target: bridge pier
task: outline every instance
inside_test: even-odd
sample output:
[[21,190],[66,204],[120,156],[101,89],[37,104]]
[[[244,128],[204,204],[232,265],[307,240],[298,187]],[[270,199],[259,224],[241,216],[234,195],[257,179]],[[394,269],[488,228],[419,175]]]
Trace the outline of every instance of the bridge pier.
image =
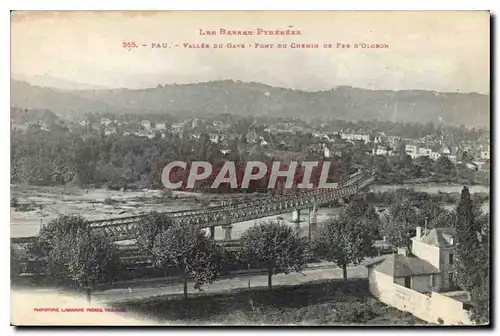
[[316,209],[309,209],[309,230],[308,235],[309,239],[311,239],[314,232],[316,231],[317,227],[317,218]]
[[231,234],[233,226],[231,225],[226,225],[222,226],[222,228],[224,231],[224,240],[228,241],[232,240]]
[[301,222],[300,221],[300,210],[297,209],[292,212],[292,222],[297,223]]

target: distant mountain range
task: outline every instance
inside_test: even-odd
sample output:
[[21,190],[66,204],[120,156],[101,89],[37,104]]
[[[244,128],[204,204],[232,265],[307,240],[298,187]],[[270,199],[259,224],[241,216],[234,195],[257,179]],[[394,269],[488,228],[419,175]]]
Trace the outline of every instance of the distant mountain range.
[[490,95],[474,93],[442,93],[430,91],[414,90],[393,91],[387,90],[371,90],[348,87],[339,87],[330,91],[308,92],[276,87],[258,83],[248,83],[230,80],[178,85],[174,84],[139,90],[121,89],[65,90],[32,85],[27,82],[11,79],[11,106],[26,108],[48,109],[64,117],[76,117],[92,112],[129,113],[166,113],[183,116],[203,116],[209,114],[229,113],[243,116],[255,115],[298,117],[304,118],[317,117],[351,120],[375,120],[401,122],[438,123],[442,119],[448,124],[482,127],[490,127]]
[[48,75],[42,75],[26,76],[18,74],[13,74],[12,78],[19,81],[23,81],[37,86],[56,89],[69,91],[76,90],[88,90],[109,89],[109,87],[95,85],[84,83],[80,83],[67,80]]

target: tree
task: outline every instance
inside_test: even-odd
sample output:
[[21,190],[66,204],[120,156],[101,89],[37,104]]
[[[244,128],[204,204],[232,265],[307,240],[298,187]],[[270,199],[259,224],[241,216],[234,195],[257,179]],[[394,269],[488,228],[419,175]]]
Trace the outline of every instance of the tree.
[[376,235],[379,233],[380,223],[380,218],[376,211],[374,207],[368,203],[365,195],[364,198],[355,198],[352,202],[348,204],[343,213],[349,220],[354,221],[361,221],[363,226],[368,230],[374,235]]
[[66,261],[67,269],[69,278],[79,286],[87,291],[87,299],[90,303],[91,297],[91,292],[97,283],[108,282],[114,280],[118,268],[119,262],[118,255],[111,241],[101,234],[88,231],[80,231],[74,238],[68,241],[61,241],[61,243],[71,243],[67,246],[74,252],[65,255],[69,257]]
[[381,221],[381,232],[387,241],[394,247],[407,247],[410,251],[410,239],[414,234],[417,225],[416,221],[418,220],[416,209],[408,203],[405,199],[404,201],[392,204]]
[[437,161],[436,159],[435,165],[435,169],[436,173],[443,175],[441,176],[449,177],[453,177],[455,172],[455,167],[454,165],[449,158],[445,156],[440,156]]
[[475,259],[477,263],[475,271],[476,273],[475,281],[474,285],[470,291],[472,304],[471,315],[472,320],[479,324],[487,324],[490,320],[490,272],[490,265],[491,261],[490,256],[490,237],[489,226],[481,233],[479,247],[475,253]]
[[156,237],[159,233],[168,229],[172,227],[173,223],[171,218],[166,214],[159,213],[155,211],[151,211],[145,216],[140,219],[137,225],[137,229],[138,227],[136,242],[140,249],[145,253],[152,254],[153,249]]
[[86,220],[78,216],[61,216],[47,224],[40,232],[37,238],[37,242],[30,247],[30,252],[35,255],[41,260],[46,261],[47,270],[56,283],[63,284],[70,282],[75,283],[78,287],[87,289],[87,297],[90,301],[90,294],[96,283],[113,281],[119,266],[118,255],[112,243],[104,235],[91,231]]
[[21,262],[23,258],[22,258],[19,250],[11,244],[10,249],[10,272],[11,278],[13,278],[19,275],[22,271],[22,267]]
[[479,213],[475,211],[468,188],[464,186],[462,190],[459,203],[456,210],[457,215],[456,219],[457,241],[457,245],[456,252],[457,256],[456,271],[458,283],[462,288],[470,293],[473,304],[473,316],[475,320],[482,323],[489,318],[489,266],[490,262],[489,253],[489,225],[485,225],[483,218],[478,218]]
[[261,223],[247,229],[241,237],[241,257],[249,266],[265,267],[268,275],[268,287],[270,292],[272,289],[272,275],[281,273],[300,272],[303,268],[307,260],[306,245],[303,239],[299,238],[298,234],[290,227],[280,222],[271,220],[266,222]]
[[155,261],[156,266],[162,268],[173,266],[182,271],[184,299],[187,299],[187,283],[189,278],[194,281],[194,288],[200,290],[202,285],[206,283],[211,283],[218,277],[222,262],[222,251],[202,230],[193,226],[176,226],[160,232],[156,237],[152,251]]
[[477,282],[471,290],[472,312],[472,318],[476,323],[483,324],[489,323],[490,319],[490,265],[491,261],[490,256],[490,225],[489,216],[484,216],[482,219],[487,220],[482,227],[479,242],[480,242],[479,247],[476,251],[477,269],[476,268],[477,278]]
[[352,217],[348,215],[348,210],[336,218],[328,220],[318,231],[313,241],[313,250],[320,256],[329,261],[335,262],[343,271],[343,279],[347,280],[347,266],[350,264],[358,264],[367,256],[371,255],[373,251],[373,244],[375,237],[373,227],[369,221],[367,216],[360,216]]
[[456,223],[456,212],[454,211],[449,211],[445,210],[439,214],[434,220],[430,222],[431,226],[436,228],[451,227],[455,227]]
[[461,193],[460,200],[456,209],[457,254],[457,277],[460,285],[468,289],[471,287],[474,270],[476,264],[475,253],[479,244],[477,236],[481,229],[478,225],[474,215],[474,208],[468,188],[464,186]]

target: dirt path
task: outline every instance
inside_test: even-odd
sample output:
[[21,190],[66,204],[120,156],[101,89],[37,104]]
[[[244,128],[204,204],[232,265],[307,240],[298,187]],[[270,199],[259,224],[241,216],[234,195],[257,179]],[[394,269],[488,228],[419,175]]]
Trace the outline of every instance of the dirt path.
[[[175,295],[182,295],[183,291],[182,284],[176,282],[171,284],[153,284],[149,286],[110,289],[94,292],[93,299],[104,303],[109,302],[115,302],[151,298],[156,296]],[[275,275],[272,277],[273,286],[288,285],[297,285],[313,281],[323,280],[338,279],[342,279],[342,269],[335,267],[323,269],[306,270],[302,273],[281,274]],[[203,286],[203,293],[219,293],[243,289],[247,289],[249,280],[252,288],[263,287],[267,287],[267,275],[242,275],[226,279],[221,279],[213,283]],[[364,266],[348,267],[348,278],[367,278],[367,271]],[[193,283],[188,283],[188,293],[192,295],[200,292],[193,288]]]

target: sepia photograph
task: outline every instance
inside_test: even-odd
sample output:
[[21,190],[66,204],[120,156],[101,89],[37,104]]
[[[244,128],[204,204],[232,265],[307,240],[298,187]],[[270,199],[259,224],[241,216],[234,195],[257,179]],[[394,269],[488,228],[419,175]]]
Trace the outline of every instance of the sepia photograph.
[[10,21],[10,320],[12,326],[292,326],[408,327],[459,326],[478,328],[491,326],[490,165],[490,11],[11,11]]

